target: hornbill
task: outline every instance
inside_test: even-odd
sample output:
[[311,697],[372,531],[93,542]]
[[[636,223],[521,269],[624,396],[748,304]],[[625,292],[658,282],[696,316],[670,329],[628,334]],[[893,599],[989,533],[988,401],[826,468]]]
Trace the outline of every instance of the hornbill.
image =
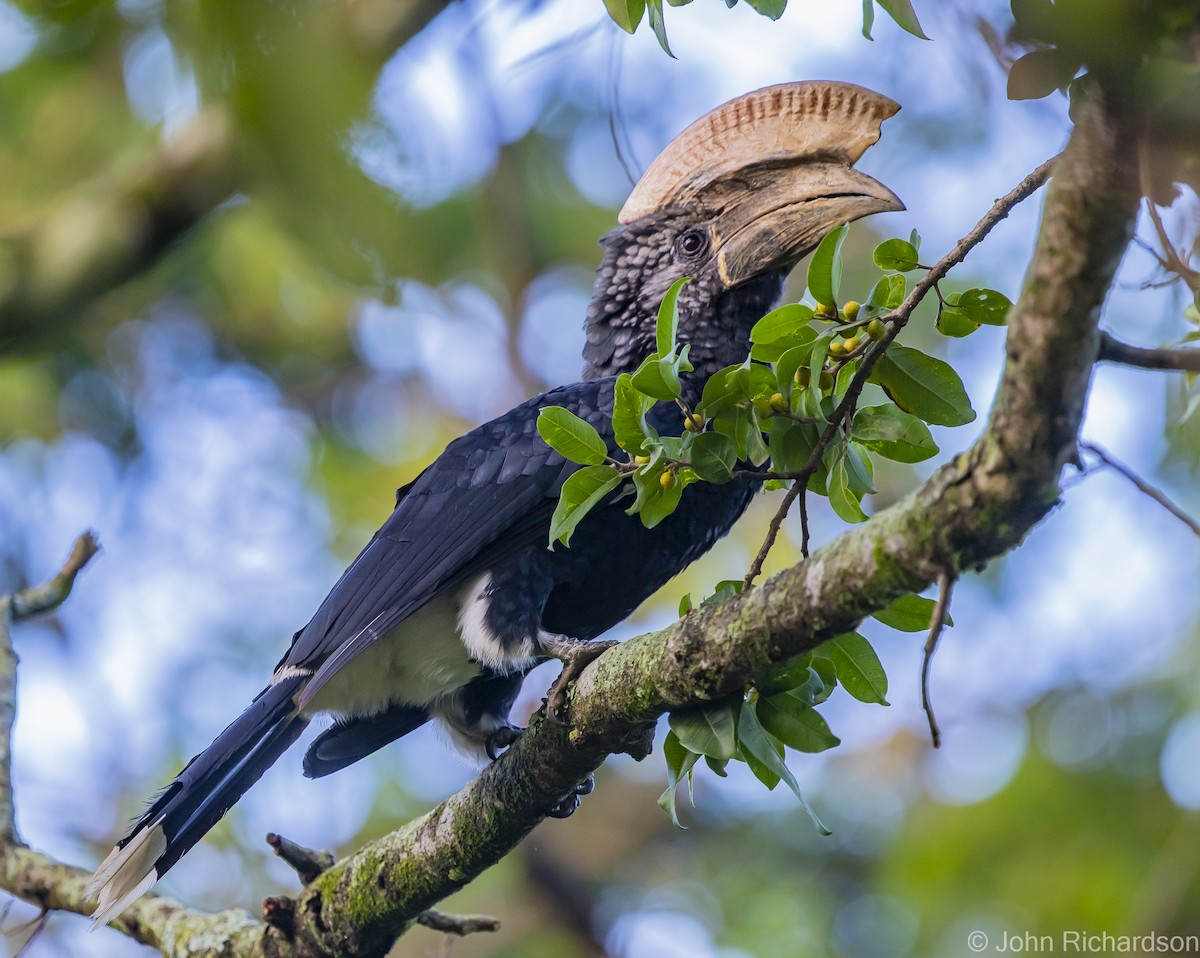
[[[607,643],[591,643],[726,534],[758,488],[752,483],[690,485],[674,514],[650,531],[616,498],[595,508],[580,525],[571,548],[548,549],[548,532],[559,489],[575,468],[541,441],[535,425],[542,406],[562,405],[593,425],[617,456],[611,423],[615,374],[632,370],[654,349],[656,313],[665,292],[681,276],[691,277],[678,296],[679,339],[689,344],[694,373],[685,380],[685,398],[693,406],[708,375],[747,356],[751,325],[779,299],[786,274],[831,228],[871,213],[904,208],[885,186],[852,167],[899,105],[866,89],[838,82],[797,82],[770,87],[732,100],[693,123],[652,164],[620,212],[621,226],[602,240],[605,252],[587,314],[584,379],[533,398],[450,443],[442,454],[398,494],[395,509],[293,640],[266,689],[158,795],[97,870],[89,890],[98,900],[93,925],[114,919],[203,836],[321,712],[336,720],[313,741],[304,759],[304,773],[313,778],[341,769],[434,718],[440,720],[459,744],[492,755],[518,733],[506,717],[525,673],[535,662],[554,656],[565,664],[548,697],[551,716],[561,712],[568,683]],[[672,404],[657,405],[650,422],[660,432],[679,434],[682,413]],[[569,813],[578,799],[573,793],[560,801],[559,813]]]

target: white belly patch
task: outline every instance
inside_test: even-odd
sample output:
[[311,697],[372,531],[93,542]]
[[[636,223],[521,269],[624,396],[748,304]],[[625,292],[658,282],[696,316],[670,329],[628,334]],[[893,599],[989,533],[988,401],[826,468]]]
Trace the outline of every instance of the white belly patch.
[[459,640],[456,619],[457,603],[453,597],[445,596],[431,602],[374,641],[327,681],[304,710],[306,714],[328,712],[344,715],[369,715],[378,713],[393,703],[426,706],[449,691],[467,683],[481,671]]

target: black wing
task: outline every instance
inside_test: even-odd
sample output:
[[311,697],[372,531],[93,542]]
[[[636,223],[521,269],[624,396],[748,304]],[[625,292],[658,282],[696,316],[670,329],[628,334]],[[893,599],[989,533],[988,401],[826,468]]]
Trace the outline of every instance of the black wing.
[[280,666],[317,670],[298,702],[302,708],[328,680],[373,641],[434,598],[453,589],[507,554],[547,541],[549,524],[562,483],[578,466],[563,459],[543,442],[535,429],[539,408],[560,404],[587,420],[611,441],[612,379],[572,384],[538,396],[453,441],[401,496],[393,513],[335,585],[310,622],[298,634]]

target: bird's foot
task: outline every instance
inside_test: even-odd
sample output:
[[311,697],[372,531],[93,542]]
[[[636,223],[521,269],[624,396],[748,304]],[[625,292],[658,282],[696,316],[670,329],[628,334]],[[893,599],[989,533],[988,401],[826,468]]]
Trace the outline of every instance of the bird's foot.
[[595,782],[593,774],[589,773],[587,777],[577,785],[575,789],[565,797],[552,809],[548,813],[549,817],[560,819],[567,818],[579,808],[581,796],[589,794],[594,790]]
[[568,685],[576,679],[589,664],[610,648],[618,644],[615,640],[598,642],[576,639],[564,636],[555,636],[543,642],[543,652],[562,661],[563,666],[560,674],[547,692],[547,718],[559,726],[567,724],[564,717]]
[[510,724],[506,724],[496,729],[488,735],[485,741],[485,751],[492,762],[496,761],[505,750],[517,741],[525,730],[519,727]]

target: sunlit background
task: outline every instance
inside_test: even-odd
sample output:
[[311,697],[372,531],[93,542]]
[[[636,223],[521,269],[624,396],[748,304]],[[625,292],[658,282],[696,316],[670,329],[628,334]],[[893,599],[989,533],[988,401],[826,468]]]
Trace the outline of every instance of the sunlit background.
[[[390,508],[393,494],[458,433],[579,372],[583,315],[602,236],[636,176],[675,132],[723,99],[768,83],[808,77],[855,81],[904,104],[861,165],[903,197],[909,209],[854,227],[848,245],[847,288],[866,283],[873,242],[919,228],[932,261],[1028,171],[1061,148],[1069,128],[1064,97],[1016,104],[1003,96],[1008,2],[915,3],[931,43],[910,37],[881,15],[864,40],[859,0],[794,0],[779,23],[709,0],[666,12],[675,61],[644,30],[629,38],[606,19],[600,0],[462,2],[397,52],[371,19],[386,3],[163,4],[157,1],[0,3],[0,231],[18,230],[73,194],[129,169],[213,104],[233,117],[241,189],[147,272],[86,306],[86,315],[34,347],[0,354],[0,591],[39,580],[58,568],[75,534],[93,527],[105,547],[58,616],[19,627],[20,691],[14,749],[19,831],[36,848],[92,868],[148,796],[221,729],[261,687],[288,640]],[[824,710],[843,746],[820,756],[791,756],[791,767],[834,836],[820,838],[785,788],[768,793],[739,765],[724,780],[700,770],[677,831],[654,802],[666,783],[662,759],[611,761],[574,818],[542,824],[522,847],[443,907],[500,916],[502,931],[453,943],[454,956],[671,958],[964,956],[969,932],[1200,933],[1200,728],[1196,542],[1188,529],[1110,470],[1071,474],[1062,506],[1012,555],[961,581],[932,681],[945,746],[933,751],[919,703],[920,638],[865,625],[891,676],[890,709],[834,696]],[[424,730],[327,780],[303,780],[297,746],[161,884],[162,891],[199,908],[247,907],[298,885],[262,840],[267,831],[345,853],[429,808],[473,774],[433,731]],[[1181,386],[1161,374],[1099,369],[1084,433],[1196,514],[1197,430],[1179,426]],[[1157,345],[1185,334],[1179,290],[1141,288],[1160,277],[1149,253],[1131,250],[1105,322],[1128,340]],[[765,495],[727,541],[618,629],[619,638],[667,624],[681,596],[745,571],[774,503]],[[1016,210],[953,277],[1016,295],[1037,222],[1037,199]],[[980,411],[987,410],[1003,358],[1002,328],[944,341],[920,312],[907,341],[950,358]],[[129,956],[149,953],[111,930],[87,935],[83,918],[56,914],[23,954]],[[894,501],[933,467],[883,468],[874,510]],[[17,903],[4,916],[9,951],[21,948],[37,910]],[[439,936],[418,928],[396,945],[397,956],[441,955]],[[824,541],[842,528],[823,500],[813,503],[814,535]],[[947,455],[971,442],[981,423],[934,434]],[[529,679],[517,718],[535,708],[554,670]],[[772,567],[795,561],[799,529],[789,523]]]

